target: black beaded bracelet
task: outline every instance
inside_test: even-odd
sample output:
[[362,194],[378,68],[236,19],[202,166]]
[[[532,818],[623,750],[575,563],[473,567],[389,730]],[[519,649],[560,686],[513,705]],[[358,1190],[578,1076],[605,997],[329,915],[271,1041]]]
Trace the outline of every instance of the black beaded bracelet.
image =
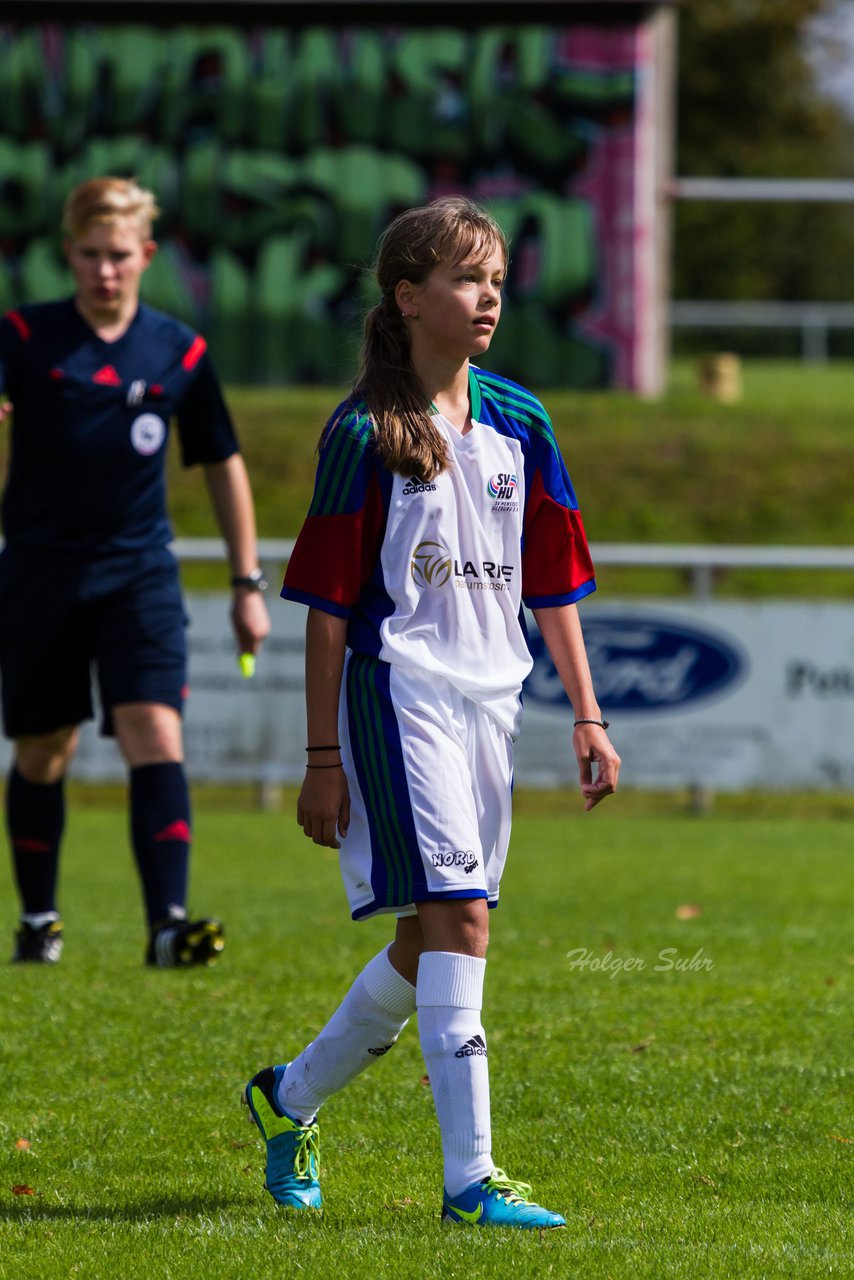
[[324,769],[343,768],[343,764],[340,762],[334,763],[336,764],[320,765],[306,764],[305,769]]
[[591,724],[599,726],[606,730],[609,728],[610,722],[604,719],[584,718],[579,718],[574,721],[574,727],[584,724]]
[[331,750],[340,750],[340,744],[331,744],[333,745],[321,746],[308,746],[304,749],[308,752],[313,752]]

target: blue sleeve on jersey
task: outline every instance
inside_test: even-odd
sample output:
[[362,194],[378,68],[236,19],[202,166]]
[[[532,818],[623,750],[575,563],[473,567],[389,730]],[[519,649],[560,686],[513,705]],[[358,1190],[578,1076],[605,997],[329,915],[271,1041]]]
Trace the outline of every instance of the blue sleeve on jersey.
[[0,393],[10,394],[10,378],[15,361],[20,349],[22,341],[20,333],[7,313],[0,321]]
[[239,446],[234,426],[219,383],[208,355],[204,354],[199,360],[177,412],[177,424],[181,447],[182,462],[185,467],[218,463],[238,452]]
[[367,414],[346,404],[334,414],[323,436],[311,506],[288,564],[282,596],[346,617],[350,616],[377,564],[385,525],[387,501],[383,494],[383,473],[369,447],[373,426]]
[[525,473],[525,502],[522,549],[523,600],[530,607],[549,607],[574,602],[595,589],[594,572],[574,490],[548,415],[538,398],[514,381],[473,367],[470,382],[473,412],[497,430],[518,439],[523,449]]

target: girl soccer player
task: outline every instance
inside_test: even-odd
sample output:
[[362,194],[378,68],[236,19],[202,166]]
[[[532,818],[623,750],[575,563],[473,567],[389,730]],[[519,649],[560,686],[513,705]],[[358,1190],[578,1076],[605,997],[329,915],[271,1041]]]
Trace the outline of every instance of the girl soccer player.
[[491,1150],[487,1044],[481,1017],[489,907],[495,906],[510,833],[512,751],[521,718],[521,684],[532,666],[521,618],[522,600],[531,608],[575,712],[574,746],[587,810],[615,790],[620,766],[593,690],[575,603],[596,587],[572,487],[545,411],[529,391],[470,363],[487,351],[499,319],[508,252],[501,230],[486,212],[462,198],[448,198],[401,214],[381,237],[376,270],[382,297],[366,318],[361,365],[352,393],[333,415],[321,439],[314,498],[287,570],[282,596],[308,604],[306,647],[307,771],[298,802],[297,821],[313,842],[338,849],[353,919],[389,912],[398,918],[394,941],[367,965],[319,1035],[288,1064],[260,1070],[243,1095],[267,1144],[266,1187],[278,1203],[300,1209],[320,1206],[316,1115],[322,1103],[392,1047],[414,1011],[442,1134],[445,1222],[532,1229],[565,1226],[565,1218],[530,1201],[530,1187],[495,1168]]

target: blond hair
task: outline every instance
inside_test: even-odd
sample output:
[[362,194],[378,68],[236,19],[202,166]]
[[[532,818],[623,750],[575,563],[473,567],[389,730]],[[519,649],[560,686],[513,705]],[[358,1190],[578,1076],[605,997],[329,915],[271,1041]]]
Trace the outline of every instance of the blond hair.
[[65,200],[62,222],[62,231],[72,239],[78,237],[91,223],[109,223],[125,217],[136,217],[143,240],[151,238],[153,221],[161,214],[153,193],[139,186],[135,180],[112,176],[107,176],[86,181],[73,189]]
[[411,362],[409,336],[395,298],[396,287],[403,280],[420,285],[438,264],[454,265],[465,260],[485,261],[496,251],[502,254],[506,270],[509,250],[503,232],[490,213],[466,198],[453,196],[402,212],[381,235],[374,270],[383,297],[365,318],[359,368],[351,396],[365,401],[374,424],[374,445],[381,460],[390,470],[427,481],[446,469],[449,463],[445,441],[431,419],[431,406]]

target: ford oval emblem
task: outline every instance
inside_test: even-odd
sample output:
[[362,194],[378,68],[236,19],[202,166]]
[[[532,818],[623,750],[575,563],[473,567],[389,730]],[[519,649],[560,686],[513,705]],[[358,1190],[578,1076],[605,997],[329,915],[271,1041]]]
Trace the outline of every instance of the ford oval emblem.
[[[596,693],[603,711],[632,711],[677,709],[717,694],[747,674],[747,658],[730,638],[667,618],[629,614],[588,614],[583,621],[583,630]],[[537,633],[528,638],[534,666],[525,683],[525,697],[540,704],[566,704],[566,698],[541,636]]]

